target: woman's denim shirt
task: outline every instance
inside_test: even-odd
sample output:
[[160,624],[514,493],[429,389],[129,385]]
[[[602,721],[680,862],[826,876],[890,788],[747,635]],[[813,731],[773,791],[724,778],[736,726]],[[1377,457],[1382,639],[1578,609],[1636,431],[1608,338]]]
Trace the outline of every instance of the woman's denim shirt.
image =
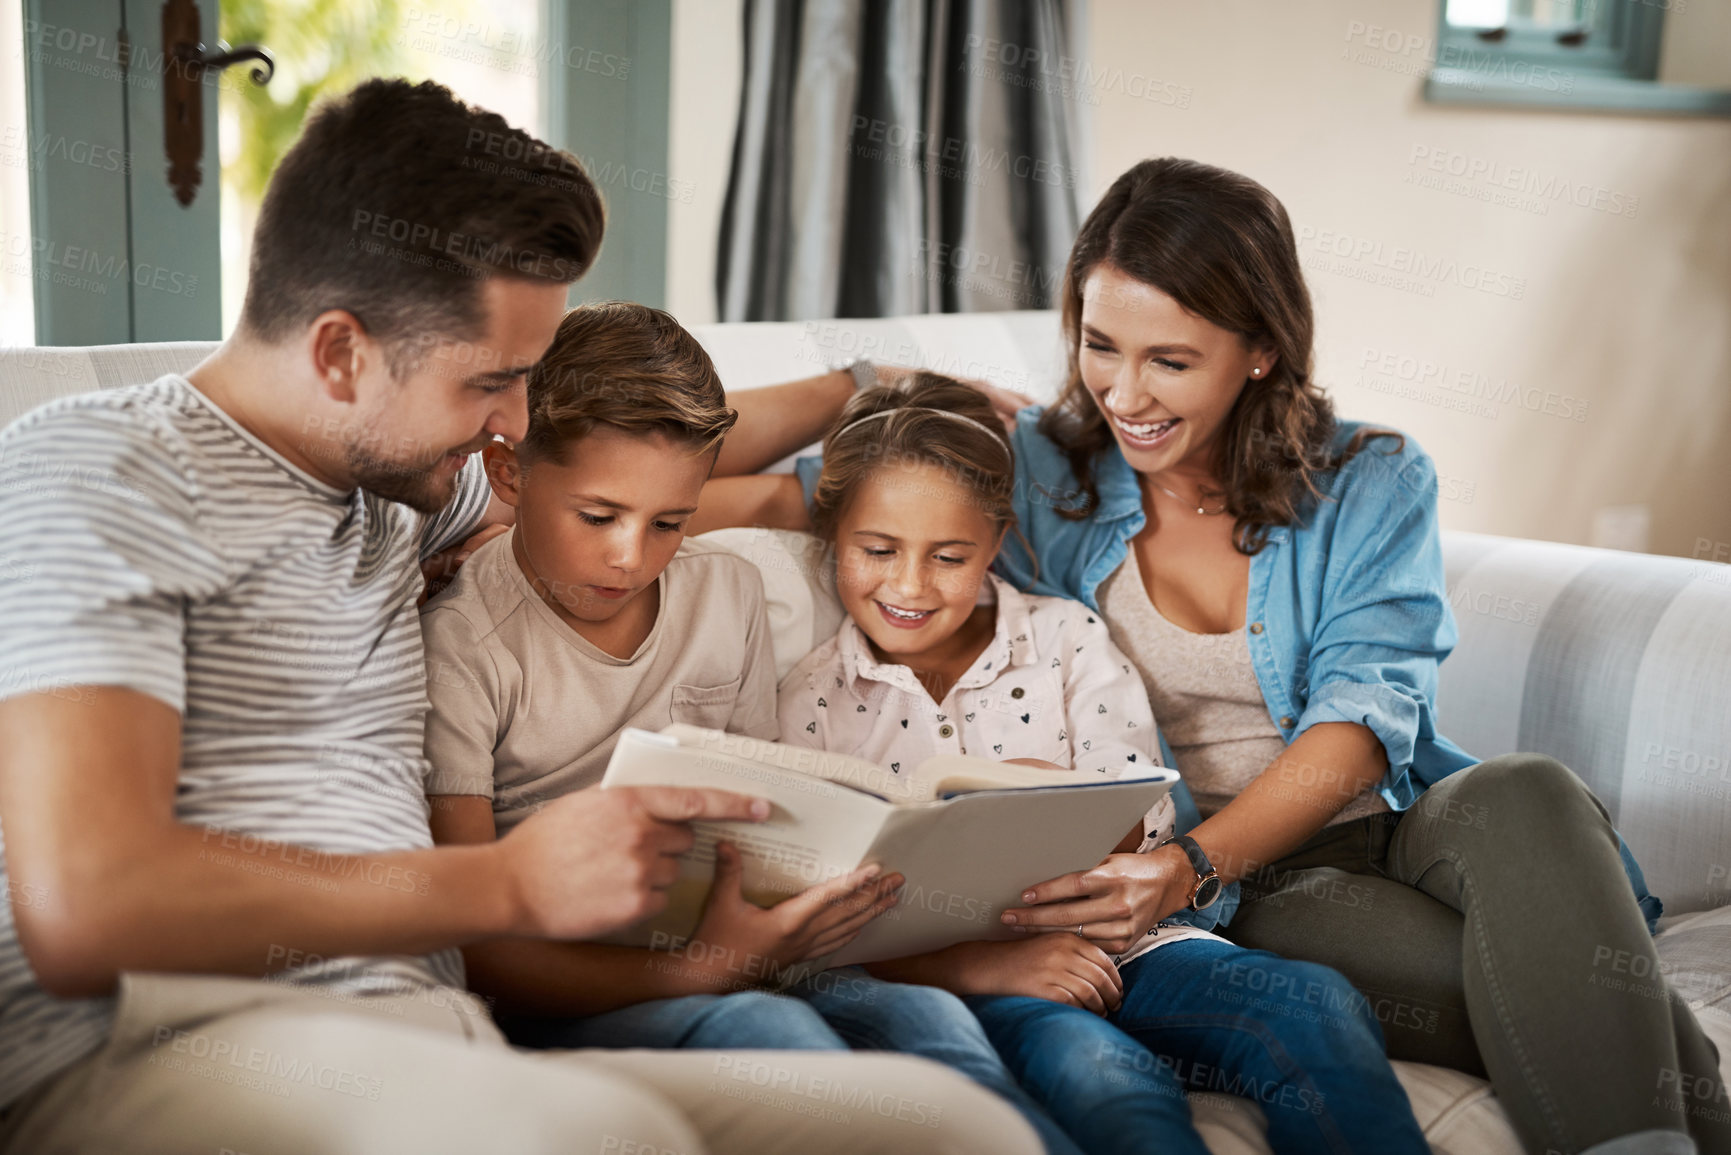
[[[1344,465],[1317,478],[1323,497],[1305,505],[1298,526],[1270,528],[1264,548],[1251,557],[1246,624],[1252,662],[1272,723],[1288,743],[1321,722],[1351,722],[1370,728],[1385,749],[1389,768],[1377,789],[1393,810],[1406,810],[1428,786],[1479,761],[1437,731],[1435,712],[1438,666],[1459,639],[1446,591],[1436,507],[1437,481],[1433,463],[1412,439],[1372,438]],[[1080,487],[1062,450],[1036,429],[1043,407],[1022,409],[1013,437],[1017,474],[1013,503],[1022,535],[1009,534],[993,568],[1026,592],[1077,599],[1098,613],[1097,588],[1125,561],[1129,540],[1146,525],[1138,478],[1115,444],[1100,454],[1095,467],[1099,502],[1092,516],[1079,522],[1061,517],[1057,509],[1080,504]],[[1648,894],[1638,866],[1619,837],[1623,861],[1651,930],[1659,915],[1659,901]],[[1229,892],[1197,925],[1227,924],[1237,905],[1236,885]],[[797,467],[809,501],[821,464],[821,458],[804,458]],[[1180,830],[1196,824],[1195,806],[1185,790],[1180,800]],[[1343,450],[1362,425],[1341,421],[1333,448]]]

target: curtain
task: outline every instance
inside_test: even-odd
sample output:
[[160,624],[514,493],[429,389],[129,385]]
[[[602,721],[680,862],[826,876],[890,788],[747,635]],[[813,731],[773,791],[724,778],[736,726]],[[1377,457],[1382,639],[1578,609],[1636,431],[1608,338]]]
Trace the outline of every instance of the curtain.
[[1054,303],[1080,215],[1080,105],[1091,99],[1074,47],[1081,13],[1075,0],[745,0],[743,82],[728,190],[723,207],[717,267],[718,314],[723,321],[786,320],[1044,308]]

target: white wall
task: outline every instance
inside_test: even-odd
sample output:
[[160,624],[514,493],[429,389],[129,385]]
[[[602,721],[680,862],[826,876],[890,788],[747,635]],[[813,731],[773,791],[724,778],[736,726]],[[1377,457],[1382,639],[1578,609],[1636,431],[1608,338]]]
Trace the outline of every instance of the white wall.
[[[1088,49],[1097,80],[1083,89],[1094,113],[1094,195],[1139,158],[1170,154],[1195,158],[1251,174],[1282,198],[1297,229],[1318,317],[1318,376],[1346,416],[1392,424],[1416,436],[1444,474],[1442,518],[1447,527],[1571,542],[1631,546],[1687,556],[1731,540],[1731,120],[1531,112],[1428,105],[1419,92],[1436,22],[1436,0],[1094,0]],[[1449,178],[1449,167],[1490,166],[1528,192],[1512,205],[1485,199],[1501,191],[1488,179]],[[1443,273],[1378,285],[1374,279],[1417,259]],[[1170,94],[1172,84],[1188,96],[1168,104],[1133,97],[1131,90]],[[1589,207],[1537,194],[1562,182]],[[1536,405],[1483,399],[1486,391]]]
[[714,276],[719,224],[730,165],[742,71],[742,0],[673,0],[669,156],[669,176],[690,192],[669,202],[667,309],[687,325],[713,323],[717,317]]

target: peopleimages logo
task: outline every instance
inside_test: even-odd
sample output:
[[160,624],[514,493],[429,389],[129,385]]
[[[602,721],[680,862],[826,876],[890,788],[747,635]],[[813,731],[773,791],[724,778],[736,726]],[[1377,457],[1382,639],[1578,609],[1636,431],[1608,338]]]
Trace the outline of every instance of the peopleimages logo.
[[1430,187],[1545,215],[1551,203],[1563,203],[1615,216],[1636,217],[1640,197],[1587,182],[1573,182],[1556,174],[1445,148],[1416,144],[1410,150],[1406,183]]
[[1474,369],[1450,366],[1446,363],[1374,347],[1364,347],[1359,355],[1360,385],[1366,388],[1420,400],[1426,390],[1454,395],[1462,404],[1449,407],[1491,418],[1498,416],[1498,406],[1507,405],[1569,421],[1585,422],[1590,406],[1588,399],[1520,384],[1505,377],[1496,378]]
[[1325,258],[1316,264],[1320,270],[1432,296],[1437,284],[1448,284],[1512,300],[1524,300],[1526,279],[1480,264],[1428,253],[1420,249],[1401,245],[1389,246],[1382,241],[1338,231],[1302,226],[1298,233],[1298,245]]

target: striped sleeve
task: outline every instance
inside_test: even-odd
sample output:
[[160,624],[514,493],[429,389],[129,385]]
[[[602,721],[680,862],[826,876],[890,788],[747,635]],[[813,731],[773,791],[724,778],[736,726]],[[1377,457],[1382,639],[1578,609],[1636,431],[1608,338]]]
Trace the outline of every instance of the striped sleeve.
[[93,685],[123,686],[149,695],[185,711],[184,605],[190,599],[210,596],[223,582],[222,563],[199,526],[196,478],[180,435],[166,425],[121,408],[52,405],[27,415],[0,434],[0,538],[11,564],[0,570],[0,698]]
[[476,531],[490,502],[491,488],[486,479],[482,453],[471,454],[459,473],[454,497],[443,509],[429,518],[422,529],[419,558],[423,560],[464,541]]

